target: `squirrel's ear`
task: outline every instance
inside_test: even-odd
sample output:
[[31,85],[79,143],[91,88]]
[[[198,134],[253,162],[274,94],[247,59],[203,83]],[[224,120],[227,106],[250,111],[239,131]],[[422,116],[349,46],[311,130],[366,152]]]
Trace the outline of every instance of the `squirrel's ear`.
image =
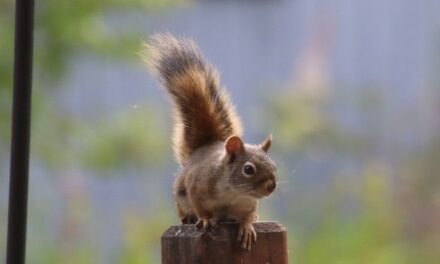
[[225,145],[226,150],[231,156],[233,161],[235,159],[236,155],[240,153],[244,149],[244,145],[243,142],[240,137],[236,136],[231,136],[226,140]]
[[271,145],[272,141],[272,134],[270,134],[266,140],[264,142],[260,144],[260,148],[265,152],[267,153]]

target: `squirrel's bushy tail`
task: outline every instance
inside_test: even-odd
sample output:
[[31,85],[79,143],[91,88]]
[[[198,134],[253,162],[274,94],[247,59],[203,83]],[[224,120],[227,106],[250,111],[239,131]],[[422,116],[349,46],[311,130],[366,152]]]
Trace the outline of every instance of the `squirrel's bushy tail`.
[[175,155],[180,164],[184,164],[191,153],[201,146],[218,140],[224,141],[231,135],[241,136],[242,131],[241,124],[226,90],[220,86],[218,73],[210,64],[206,62],[193,41],[186,39],[177,39],[168,34],[160,34],[151,38],[150,42],[144,44],[144,59],[158,78],[171,97],[176,109],[176,123],[173,140]]

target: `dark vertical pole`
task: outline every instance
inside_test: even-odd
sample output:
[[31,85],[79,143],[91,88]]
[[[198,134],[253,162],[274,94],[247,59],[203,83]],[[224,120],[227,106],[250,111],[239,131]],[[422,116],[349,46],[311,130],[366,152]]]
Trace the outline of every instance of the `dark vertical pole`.
[[16,0],[15,35],[14,57],[13,98],[11,153],[10,176],[8,223],[7,250],[6,263],[11,264],[22,264],[25,260],[27,212],[28,180],[29,156],[30,130],[31,97],[32,79],[33,34],[34,12],[34,0]]

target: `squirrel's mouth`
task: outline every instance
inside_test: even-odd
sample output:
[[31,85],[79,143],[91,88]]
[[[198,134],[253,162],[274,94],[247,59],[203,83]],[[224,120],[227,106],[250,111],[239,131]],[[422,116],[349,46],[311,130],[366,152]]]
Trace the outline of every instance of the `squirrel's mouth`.
[[264,197],[265,195],[262,194],[257,192],[252,192],[250,195],[255,198],[258,199],[260,199]]
[[276,188],[276,181],[271,179],[264,182],[264,183],[259,186],[259,188],[252,192],[251,195],[259,199],[265,197],[266,197],[272,194]]

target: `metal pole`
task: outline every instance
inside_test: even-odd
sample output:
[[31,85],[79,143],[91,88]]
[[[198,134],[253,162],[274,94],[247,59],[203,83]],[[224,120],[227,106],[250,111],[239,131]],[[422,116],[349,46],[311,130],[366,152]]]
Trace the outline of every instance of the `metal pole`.
[[10,177],[7,246],[6,264],[21,264],[25,263],[27,211],[28,185],[29,154],[30,132],[31,97],[32,83],[33,30],[34,18],[34,0],[16,0],[15,33],[14,64],[13,89],[12,129],[11,148]]

